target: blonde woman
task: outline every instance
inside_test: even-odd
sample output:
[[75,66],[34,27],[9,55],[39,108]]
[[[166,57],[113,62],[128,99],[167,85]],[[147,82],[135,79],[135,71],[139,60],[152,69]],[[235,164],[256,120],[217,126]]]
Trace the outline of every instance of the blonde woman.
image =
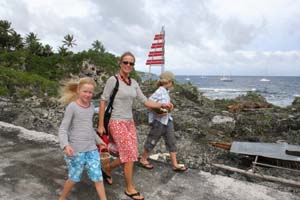
[[[120,57],[119,66],[120,64],[120,69],[117,75],[116,75],[119,81],[119,88],[113,103],[113,109],[110,121],[108,127],[110,135],[114,141],[119,153],[119,157],[109,164],[103,173],[104,179],[108,184],[112,184],[111,174],[113,169],[120,165],[123,165],[124,174],[126,183],[125,194],[132,199],[144,199],[143,195],[137,191],[133,183],[133,170],[134,162],[138,160],[138,148],[135,124],[133,120],[132,110],[133,100],[137,99],[142,102],[146,106],[150,108],[167,108],[171,105],[150,101],[145,97],[136,81],[130,77],[130,73],[133,71],[135,63],[135,56],[130,52],[126,52]],[[113,76],[108,79],[101,97],[99,116],[99,122],[98,131],[101,135],[105,132],[104,123],[104,116],[105,108],[109,100],[109,98],[115,86],[117,79]]]

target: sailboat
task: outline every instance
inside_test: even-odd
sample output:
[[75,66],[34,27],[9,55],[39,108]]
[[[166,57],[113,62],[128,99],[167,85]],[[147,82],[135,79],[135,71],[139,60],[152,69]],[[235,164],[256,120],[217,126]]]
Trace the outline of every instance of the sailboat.
[[270,79],[264,78],[260,79],[261,82],[270,82]]
[[230,76],[225,76],[223,75],[220,79],[221,81],[226,82],[232,82],[233,80],[233,78],[232,80]]
[[[260,79],[260,82],[270,82],[270,79],[265,78],[267,77],[262,77],[264,78]],[[265,73],[268,74],[268,70],[266,66],[265,69]]]

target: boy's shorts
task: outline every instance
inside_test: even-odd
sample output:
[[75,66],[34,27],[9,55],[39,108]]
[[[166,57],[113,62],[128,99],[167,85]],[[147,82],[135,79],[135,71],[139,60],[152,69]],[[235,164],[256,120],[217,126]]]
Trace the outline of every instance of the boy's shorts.
[[154,120],[151,124],[151,129],[147,137],[146,141],[144,145],[144,148],[150,151],[153,150],[156,145],[159,141],[162,136],[165,142],[166,148],[169,152],[175,152],[177,151],[176,144],[176,140],[174,130],[173,120],[169,120],[167,125],[165,125],[160,122],[156,120]]
[[65,154],[64,157],[67,165],[68,171],[68,176],[71,181],[75,182],[79,182],[81,178],[84,168],[88,169],[87,170],[87,173],[91,181],[96,182],[103,181],[102,174],[100,158],[100,156],[97,149],[92,151],[76,153],[74,157],[67,157]]

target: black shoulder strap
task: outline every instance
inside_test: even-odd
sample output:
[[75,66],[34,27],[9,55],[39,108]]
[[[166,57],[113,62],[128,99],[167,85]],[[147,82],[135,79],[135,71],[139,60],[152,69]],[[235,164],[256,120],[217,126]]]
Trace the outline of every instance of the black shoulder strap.
[[116,83],[114,88],[110,97],[110,99],[109,103],[107,107],[108,111],[110,109],[113,109],[112,104],[113,106],[113,102],[117,92],[118,92],[119,85],[119,81],[117,76],[115,76],[116,80]]

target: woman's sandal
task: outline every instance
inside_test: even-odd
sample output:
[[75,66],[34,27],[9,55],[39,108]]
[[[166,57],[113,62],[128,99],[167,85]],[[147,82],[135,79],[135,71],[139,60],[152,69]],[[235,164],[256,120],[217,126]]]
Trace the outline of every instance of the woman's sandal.
[[126,195],[132,199],[135,200],[144,200],[144,198],[138,199],[133,197],[137,197],[142,195],[138,192],[134,193],[135,194],[130,194],[125,191],[124,194],[125,192],[125,196]]

